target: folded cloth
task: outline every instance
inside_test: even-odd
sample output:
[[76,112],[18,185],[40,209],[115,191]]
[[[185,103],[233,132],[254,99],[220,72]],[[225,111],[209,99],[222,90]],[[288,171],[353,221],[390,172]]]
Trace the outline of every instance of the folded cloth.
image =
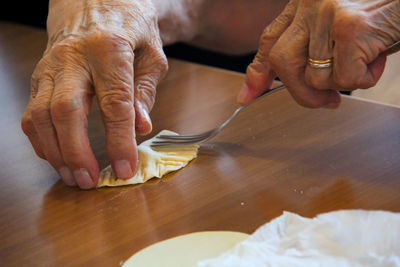
[[342,210],[318,215],[315,219],[305,218],[290,212],[285,212],[279,217],[262,226],[248,238],[237,245],[232,249],[213,259],[208,259],[198,263],[198,267],[205,267],[216,266],[221,267],[228,266],[243,267],[272,266],[365,266],[400,266],[400,213],[395,213],[384,211]]

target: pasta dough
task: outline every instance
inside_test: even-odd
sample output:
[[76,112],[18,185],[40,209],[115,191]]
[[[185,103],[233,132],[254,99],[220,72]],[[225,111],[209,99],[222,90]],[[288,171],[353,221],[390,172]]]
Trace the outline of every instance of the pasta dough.
[[187,165],[189,161],[197,157],[198,145],[196,144],[163,148],[151,148],[151,143],[160,135],[177,135],[179,134],[167,130],[163,130],[153,138],[141,143],[138,147],[139,162],[136,174],[132,177],[128,179],[118,179],[113,172],[111,166],[107,167],[100,172],[99,179],[97,187],[108,187],[128,185],[143,183],[154,177],[160,178],[169,172],[177,170]]

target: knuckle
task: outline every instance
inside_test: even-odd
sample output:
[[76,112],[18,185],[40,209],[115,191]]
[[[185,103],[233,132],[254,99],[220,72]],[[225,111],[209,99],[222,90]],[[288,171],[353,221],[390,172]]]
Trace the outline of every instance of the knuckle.
[[97,54],[105,52],[103,51],[110,52],[124,52],[129,51],[129,53],[125,56],[129,56],[130,53],[133,61],[133,46],[129,39],[119,33],[105,30],[96,30],[98,31],[93,31],[87,34],[84,39],[85,44],[88,50],[95,52]]
[[142,80],[140,85],[138,85],[138,90],[135,91],[136,95],[135,94],[135,99],[137,99],[146,105],[146,108],[147,106],[150,111],[153,106],[154,102],[155,102],[156,92],[155,88],[150,85],[150,86],[145,84],[148,83],[153,83],[150,81]]
[[72,146],[68,147],[65,147],[62,152],[62,159],[65,164],[71,169],[73,170],[75,169],[79,169],[84,166],[87,160],[87,158],[80,147]]
[[338,10],[340,10],[340,0],[330,0],[326,1],[321,1],[320,7],[319,9],[321,14],[325,16],[331,16]]
[[112,122],[125,122],[130,121],[134,118],[133,112],[134,108],[132,100],[132,96],[128,95],[127,91],[126,93],[121,92],[119,93],[110,93],[102,97],[100,101],[100,105],[103,115],[105,122],[109,123]]
[[377,84],[377,80],[372,80],[373,79],[369,80],[364,80],[359,83],[359,86],[356,87],[362,89],[367,89],[373,87]]
[[292,2],[288,3],[286,8],[284,12],[283,12],[270,23],[264,30],[262,35],[262,39],[265,40],[275,39],[279,37],[282,33],[282,31],[293,19],[295,13],[296,5],[297,5],[296,1],[290,1]]
[[136,73],[136,76],[150,75],[154,76],[157,80],[161,79],[167,73],[168,69],[168,61],[164,52],[161,47],[150,45],[140,53],[138,53],[138,57],[136,60],[138,68],[135,69]]
[[362,21],[365,21],[365,15],[359,12],[354,12],[347,10],[342,9],[336,13],[332,28],[336,40],[342,41],[353,40],[356,33],[360,33],[365,25]]
[[39,80],[37,76],[37,74],[32,74],[30,85],[31,93],[31,97],[34,98],[35,98],[38,92],[38,86]]
[[268,55],[268,51],[264,51],[266,50],[260,48],[257,53],[251,65],[253,65],[252,67],[256,69],[263,68],[270,65],[269,64],[270,59]]
[[328,89],[329,85],[329,81],[324,77],[319,76],[321,75],[315,74],[317,75],[310,75],[308,81],[309,81],[309,85],[316,89],[320,90],[327,89]]
[[81,110],[82,105],[78,99],[72,95],[68,94],[58,94],[60,95],[55,95],[52,102],[50,107],[51,113],[51,117],[55,120],[63,120],[70,117],[75,115],[77,112]]
[[32,75],[32,77],[31,81],[34,80],[38,80],[43,72],[48,68],[49,64],[49,60],[47,56],[46,55],[42,57],[36,65]]
[[34,134],[35,132],[33,124],[31,119],[28,115],[24,114],[21,120],[21,128],[25,135],[30,136]]
[[67,165],[72,166],[81,166],[83,161],[84,163],[86,159],[83,158],[82,150],[75,145],[70,145],[72,146],[65,147],[62,152],[62,155],[64,160]]
[[158,48],[157,50],[159,51],[155,53],[156,60],[155,61],[155,65],[156,65],[158,70],[161,74],[163,76],[167,73],[168,69],[169,68],[167,59],[165,54],[161,50],[160,52]]
[[45,126],[49,124],[51,124],[51,119],[49,107],[49,103],[46,102],[39,99],[37,99],[34,103],[31,110],[31,114],[32,122],[36,125],[41,126]]
[[47,159],[43,152],[38,150],[39,149],[35,149],[34,147],[35,154],[40,158],[44,160],[48,160]]
[[276,29],[277,23],[278,18],[277,18],[268,26],[264,29],[262,34],[260,38],[260,46],[264,45],[277,38],[280,36],[281,32]]
[[70,37],[54,45],[51,49],[49,53],[49,57],[53,65],[58,63],[75,62],[77,61],[77,57],[81,56],[83,54],[82,51],[82,41],[79,39],[74,37]]
[[[303,60],[299,60],[299,57],[289,52],[286,53],[284,52],[288,50],[282,49],[276,49],[276,51],[274,47],[274,49],[270,54],[268,57],[268,61],[272,68],[278,75],[282,75],[286,77],[281,77],[282,79],[287,78],[289,78],[298,77],[299,73],[303,71],[303,68],[304,64]],[[286,66],[291,66],[291,68],[287,68]]]
[[273,69],[275,69],[279,68],[280,64],[281,60],[282,62],[282,58],[284,55],[279,51],[281,50],[277,49],[274,47],[270,54],[268,55],[267,59],[268,61],[271,65]]
[[48,79],[52,76],[50,70],[48,61],[46,56],[45,56],[38,62],[31,76],[30,83],[31,95],[33,98],[37,96],[39,84],[42,78],[43,79]]
[[334,79],[335,83],[341,87],[341,88],[346,89],[352,88],[356,87],[354,80],[352,76],[350,76],[349,72],[334,72]]

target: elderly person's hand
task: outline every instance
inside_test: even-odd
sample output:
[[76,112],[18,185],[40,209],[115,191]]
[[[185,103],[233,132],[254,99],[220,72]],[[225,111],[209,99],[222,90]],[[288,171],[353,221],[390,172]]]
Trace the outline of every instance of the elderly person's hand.
[[242,104],[248,103],[270,87],[275,75],[280,78],[296,101],[303,106],[314,108],[322,107],[335,108],[340,104],[339,90],[354,90],[358,88],[368,88],[374,86],[383,72],[386,60],[386,55],[380,53],[400,38],[400,0],[291,0],[278,18],[267,27],[261,37],[259,50],[253,62],[247,69],[246,81],[238,96],[238,102]]
[[22,120],[22,127],[39,157],[47,160],[58,172],[66,184],[86,189],[94,187],[97,183],[99,167],[90,146],[87,134],[87,118],[93,96],[96,95],[101,110],[107,138],[107,151],[111,160],[113,169],[118,177],[127,178],[132,176],[138,160],[135,137],[135,130],[140,134],[150,133],[152,126],[149,113],[154,102],[156,86],[167,70],[167,61],[162,49],[162,43],[159,35],[156,12],[151,0],[111,0],[99,1],[51,0],[50,5],[48,23],[48,45],[43,57],[36,67],[31,79],[31,98]]

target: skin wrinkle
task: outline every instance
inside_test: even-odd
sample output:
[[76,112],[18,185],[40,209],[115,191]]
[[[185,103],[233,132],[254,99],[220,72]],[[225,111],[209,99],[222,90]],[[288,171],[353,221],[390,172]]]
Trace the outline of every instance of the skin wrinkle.
[[385,9],[388,8],[388,5],[392,5],[393,4],[393,0],[385,0],[387,1],[382,0],[378,2],[372,0],[369,6],[367,4],[363,9],[363,10],[368,11],[372,11],[381,9]]
[[[343,0],[339,1],[331,0],[298,0],[299,7],[293,13],[295,17],[292,23],[282,32],[273,45],[266,47],[261,45],[255,60],[248,68],[246,83],[242,88],[239,100],[242,104],[247,103],[262,93],[265,89],[261,90],[265,85],[261,81],[269,82],[274,71],[286,85],[288,89],[300,104],[310,107],[320,107],[330,99],[334,103],[340,100],[340,96],[329,89],[341,90],[353,90],[357,88],[365,88],[373,86],[383,71],[384,63],[380,57],[378,64],[376,60],[380,52],[393,42],[400,39],[399,27],[393,26],[400,24],[399,2],[386,0],[382,2],[375,0]],[[311,69],[306,63],[308,53],[321,59],[334,57],[333,69]],[[330,10],[333,14],[333,23],[323,23],[328,16]],[[257,71],[264,70],[264,74],[254,75],[255,66],[263,66]],[[317,80],[319,87],[322,83],[325,86],[316,88],[311,85]],[[246,90],[250,89],[254,92],[247,93],[252,97],[246,98]],[[279,23],[274,24],[275,30],[279,33]],[[328,52],[324,47],[328,41],[329,45]],[[268,55],[267,62],[262,55]],[[320,101],[315,101],[318,94]],[[309,50],[311,40],[313,47]],[[250,87],[249,85],[257,85],[257,87]],[[273,32],[274,28],[268,31]],[[269,33],[264,31],[264,35]]]
[[[140,55],[135,63],[144,62],[137,66],[152,69],[152,64],[143,64],[148,61],[159,63],[158,71],[166,71],[166,59],[164,54],[158,55],[161,50],[161,41],[158,36],[157,21],[154,9],[147,5],[151,1],[143,0],[136,3],[127,0],[115,1],[71,1],[72,5],[68,5],[69,1],[59,2],[51,1],[48,22],[49,41],[43,58],[35,70],[32,80],[32,97],[42,89],[34,85],[43,74],[49,73],[54,80],[55,86],[50,88],[51,97],[39,97],[38,102],[41,106],[33,112],[47,112],[48,122],[56,126],[57,132],[55,141],[61,143],[58,148],[48,146],[46,134],[38,137],[36,131],[32,130],[32,122],[39,123],[38,116],[32,117],[32,105],[28,105],[22,125],[38,155],[43,157],[42,149],[53,167],[60,168],[64,165],[73,173],[82,169],[90,175],[91,179],[95,182],[98,176],[98,165],[91,150],[87,135],[87,117],[94,92],[98,95],[107,137],[107,149],[113,165],[122,157],[130,163],[133,171],[137,163],[137,158],[134,123],[135,119],[134,103],[142,103],[146,110],[150,109],[154,100],[147,96],[154,95],[158,77],[163,77],[164,73],[156,75],[156,70],[152,72],[141,70],[154,78],[147,76],[140,81],[146,88],[140,88],[142,92],[134,102],[133,82],[135,78],[133,71],[134,49],[150,45],[158,49],[137,50]],[[77,185],[88,187],[88,182],[76,180]],[[124,173],[121,178],[133,175]],[[69,185],[74,181],[65,180]],[[153,60],[151,53],[156,53]],[[149,127],[142,127],[145,132]],[[150,118],[143,115],[146,120]]]
[[[52,117],[53,124],[57,126],[57,135],[53,143],[57,141],[61,144],[58,152],[63,158],[53,154],[42,140],[49,139],[46,135],[39,138],[37,132],[32,130],[32,103],[36,94],[40,93],[41,87],[36,84],[43,75],[50,75],[54,79],[56,94],[63,97],[65,102],[40,99],[53,112],[62,114],[74,102],[89,106],[94,93],[100,100],[105,94],[106,104],[99,100],[107,133],[107,149],[113,167],[120,160],[128,160],[133,171],[137,163],[136,143],[134,137],[136,124],[144,134],[151,130],[151,122],[148,114],[154,103],[157,84],[166,73],[168,65],[161,45],[181,41],[227,53],[241,53],[256,50],[264,26],[272,21],[289,1],[256,0],[50,0],[47,28],[49,41],[43,57],[36,68],[32,78],[32,97],[23,118],[23,127],[38,155],[47,154],[49,162],[60,162],[72,172],[83,169],[88,171],[94,183],[98,176],[98,164],[89,146],[86,130],[87,124],[87,110],[81,109],[79,114],[84,121],[69,120],[61,123]],[[373,60],[383,46],[399,38],[399,2],[386,0],[378,4],[374,0],[293,0],[289,2],[296,7],[283,17],[277,19],[276,28],[289,18],[296,17],[276,32],[277,37],[263,40],[271,43],[265,51],[261,51],[249,67],[248,82],[256,86],[248,90],[259,90],[250,97],[255,97],[269,86],[276,72],[287,82],[292,94],[300,104],[317,107],[333,101],[334,105],[340,103],[340,96],[331,90],[347,84],[367,87],[374,82],[379,75],[379,64],[373,64],[373,72],[362,61]],[[318,23],[319,8],[313,9],[313,5],[319,5],[332,3],[335,16],[333,30],[327,25],[328,36],[316,36],[320,42],[336,42],[333,50],[335,62],[332,74],[323,87],[317,89],[310,87],[304,74],[309,68],[306,64],[310,35]],[[128,131],[119,123],[126,114],[130,115]],[[325,50],[317,45],[315,49],[324,57]],[[126,99],[131,112],[124,112]],[[132,174],[114,172],[123,178]],[[357,20],[352,22],[345,16],[356,16]],[[334,83],[339,75],[342,79],[338,85]],[[82,156],[70,159],[69,155]],[[74,181],[87,187],[82,181]],[[108,100],[113,93],[114,99]],[[314,69],[313,75],[319,75]],[[341,34],[348,31],[352,34]],[[347,82],[343,77],[350,78]]]

